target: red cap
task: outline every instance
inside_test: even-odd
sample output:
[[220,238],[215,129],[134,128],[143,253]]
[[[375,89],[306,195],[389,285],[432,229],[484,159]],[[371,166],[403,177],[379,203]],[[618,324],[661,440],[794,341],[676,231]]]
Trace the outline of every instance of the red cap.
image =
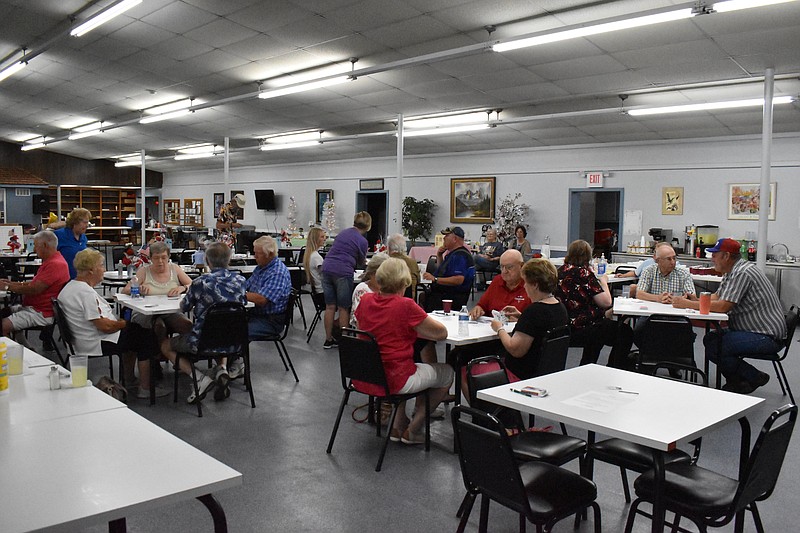
[[714,252],[719,252],[740,253],[741,245],[739,241],[729,238],[723,238],[718,240],[716,244],[712,247],[705,250],[713,253]]

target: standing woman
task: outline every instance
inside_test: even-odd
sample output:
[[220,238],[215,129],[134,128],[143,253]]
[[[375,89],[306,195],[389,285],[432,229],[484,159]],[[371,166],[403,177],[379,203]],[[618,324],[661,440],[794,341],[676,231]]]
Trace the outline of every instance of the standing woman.
[[606,273],[599,277],[588,267],[592,257],[592,249],[588,242],[581,240],[571,242],[563,264],[558,271],[559,282],[554,295],[566,306],[570,320],[571,345],[584,347],[580,365],[596,363],[604,345],[613,346],[607,365],[620,368],[624,367],[633,342],[633,332],[629,325],[605,318],[604,311],[613,304]]
[[525,262],[532,256],[531,244],[527,239],[527,229],[522,225],[517,225],[515,228],[515,238],[512,242],[512,247],[521,253]]
[[[90,211],[84,208],[76,208],[66,217],[65,227],[61,227],[54,232],[58,240],[58,250],[62,255],[67,263],[71,279],[76,279],[77,271],[73,263],[77,253],[87,248],[87,238],[85,233],[89,226],[89,221],[92,215]],[[57,222],[48,226],[52,228],[62,225]]]
[[324,245],[327,239],[327,235],[323,229],[318,227],[314,227],[309,230],[307,238],[307,242],[303,259],[303,267],[305,271],[308,283],[311,285],[312,293],[323,293],[322,282],[322,270],[323,259],[319,251]]
[[364,236],[371,228],[371,215],[364,210],[355,214],[353,227],[344,230],[337,235],[331,248],[324,259],[322,269],[322,283],[326,307],[324,318],[326,337],[323,347],[327,349],[334,348],[338,346],[333,334],[334,317],[338,309],[338,325],[342,328],[348,327],[354,287],[354,273],[356,268],[365,264],[368,247],[368,242]]
[[216,224],[216,228],[218,233],[217,240],[224,243],[233,249],[235,246],[236,236],[234,230],[236,228],[241,228],[242,224],[238,222],[238,217],[246,202],[244,194],[238,193],[226,204],[220,208]]

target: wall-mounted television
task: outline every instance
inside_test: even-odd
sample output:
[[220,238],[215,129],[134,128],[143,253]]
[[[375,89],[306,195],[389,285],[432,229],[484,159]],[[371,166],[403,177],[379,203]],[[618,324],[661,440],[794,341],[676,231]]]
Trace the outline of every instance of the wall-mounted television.
[[257,209],[262,210],[275,211],[276,209],[275,195],[274,190],[254,190],[255,194],[256,204]]

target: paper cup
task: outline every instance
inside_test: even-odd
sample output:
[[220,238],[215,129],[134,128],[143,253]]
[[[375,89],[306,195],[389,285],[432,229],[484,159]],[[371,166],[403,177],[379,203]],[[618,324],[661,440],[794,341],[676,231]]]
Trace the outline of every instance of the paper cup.
[[442,300],[443,310],[445,313],[449,314],[452,310],[452,300],[446,299],[448,300]]
[[23,373],[23,364],[24,350],[22,345],[16,344],[17,345],[9,344],[7,348],[8,371],[9,375],[19,375]]

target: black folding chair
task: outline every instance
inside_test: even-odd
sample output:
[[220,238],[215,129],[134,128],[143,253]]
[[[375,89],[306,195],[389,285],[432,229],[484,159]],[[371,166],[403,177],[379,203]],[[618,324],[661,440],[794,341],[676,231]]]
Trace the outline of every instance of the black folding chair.
[[[90,358],[97,357],[108,357],[110,379],[114,379],[113,358],[112,354],[107,355],[101,354],[76,354],[74,347],[74,336],[67,319],[61,308],[57,299],[53,298],[51,301],[53,306],[54,318],[54,322],[58,327],[61,339],[67,350],[66,361],[57,350],[57,352],[61,361],[63,366],[67,366],[70,356],[75,355],[86,355]],[[120,378],[124,376],[122,365],[122,357],[118,353],[119,359],[119,372]]]
[[[216,303],[206,311],[203,324],[198,342],[196,353],[188,352],[178,352],[174,365],[175,370],[174,387],[174,402],[178,402],[178,392],[179,362],[181,358],[188,359],[192,369],[192,378],[195,396],[199,396],[197,375],[194,363],[201,360],[211,361],[226,356],[230,361],[240,355],[243,359],[245,371],[244,380],[246,389],[249,393],[252,408],[256,408],[250,374],[249,341],[245,308],[243,304],[234,302]],[[199,399],[196,403],[199,417],[202,417],[202,403]]]
[[[339,352],[341,383],[344,391],[335,424],[332,431],[326,452],[331,453],[345,407],[352,392],[359,392],[366,394],[358,390],[352,381],[358,381],[378,386],[384,390],[383,394],[375,396],[379,401],[388,403],[393,406],[384,441],[375,470],[380,472],[399,405],[408,400],[421,395],[425,396],[425,452],[430,450],[430,420],[429,416],[430,408],[427,389],[416,393],[404,394],[391,394],[387,383],[379,346],[374,336],[367,332],[349,328],[344,328],[338,344]],[[381,423],[376,424],[377,436],[381,437]]]
[[286,308],[284,315],[284,321],[282,330],[277,335],[256,336],[250,337],[250,341],[269,341],[274,342],[277,351],[286,371],[291,370],[297,383],[300,382],[293,365],[287,349],[284,343],[285,338],[287,337],[292,320],[295,302],[298,297],[296,292],[292,290],[287,301]]
[[307,335],[307,343],[309,343],[314,332],[315,328],[322,319],[322,315],[326,308],[323,293],[312,292],[311,295],[315,310],[315,314],[311,322]]

